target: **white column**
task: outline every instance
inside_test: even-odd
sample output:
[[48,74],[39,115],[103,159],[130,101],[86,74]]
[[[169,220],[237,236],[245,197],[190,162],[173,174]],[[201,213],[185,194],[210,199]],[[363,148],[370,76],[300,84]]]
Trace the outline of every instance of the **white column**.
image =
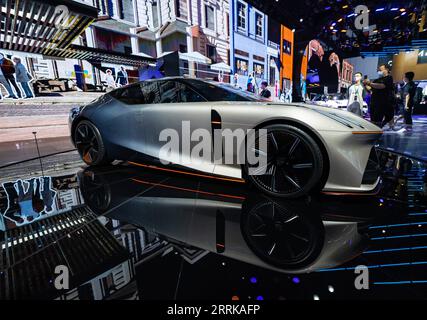
[[92,48],[96,47],[96,45],[94,35],[93,28],[91,27],[89,27],[85,29],[85,33],[87,44],[87,46]]
[[139,39],[136,35],[136,28],[130,28],[130,32],[131,34],[135,34],[135,36],[131,36],[131,42],[132,54],[138,54],[140,53],[139,46]]
[[160,37],[160,33],[158,33],[160,32],[156,33],[156,46],[157,56],[160,56],[163,52],[162,43],[162,39]]

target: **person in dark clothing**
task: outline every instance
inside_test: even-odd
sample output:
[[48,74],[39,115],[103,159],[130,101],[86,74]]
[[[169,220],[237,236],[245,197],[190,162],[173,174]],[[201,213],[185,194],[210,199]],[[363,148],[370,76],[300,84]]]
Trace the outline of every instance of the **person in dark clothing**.
[[120,86],[124,86],[128,84],[129,84],[128,79],[128,75],[124,67],[122,66],[118,72],[117,75],[116,83]]
[[402,89],[402,98],[404,106],[404,111],[403,113],[405,124],[408,127],[412,126],[413,122],[412,119],[412,115],[414,104],[417,85],[415,84],[413,80],[415,75],[414,72],[406,72],[403,79],[404,83],[404,85]]
[[[1,52],[0,55],[0,67],[3,75],[7,82],[15,88],[16,93],[19,98],[23,97],[22,96],[20,89],[17,84],[14,76],[15,70],[15,68],[13,62],[5,57]],[[9,92],[9,96],[7,97],[16,98],[12,93],[14,92]]]
[[267,85],[268,85],[267,81],[262,81],[261,84],[261,89],[262,89],[260,93],[260,96],[263,98],[269,99],[271,98],[271,94],[270,90],[267,89]]
[[373,81],[367,79],[364,81],[364,85],[367,86],[367,89],[372,91],[370,106],[371,114],[371,122],[382,128],[388,123],[392,128],[394,121],[394,99],[395,101],[394,92],[394,88],[393,79],[390,73],[390,69],[388,65],[383,64],[379,67],[378,72],[379,78]]

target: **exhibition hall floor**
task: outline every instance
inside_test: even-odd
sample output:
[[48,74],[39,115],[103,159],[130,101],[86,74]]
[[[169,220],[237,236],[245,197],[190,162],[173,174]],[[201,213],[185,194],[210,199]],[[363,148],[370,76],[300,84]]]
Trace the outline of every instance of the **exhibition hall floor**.
[[415,115],[413,118],[413,128],[409,130],[401,129],[404,125],[400,124],[396,125],[395,130],[389,130],[385,131],[383,136],[379,142],[380,147],[392,152],[399,153],[406,156],[424,161],[427,161],[427,116]]
[[[314,195],[303,199],[288,201],[263,196],[244,184],[211,178],[200,178],[191,175],[122,164],[101,168],[79,166],[64,168],[42,175],[25,176],[22,183],[25,196],[18,196],[20,180],[16,178],[3,183],[0,192],[0,210],[4,216],[0,240],[0,299],[30,298],[41,299],[221,299],[228,300],[299,299],[341,299],[424,298],[427,287],[427,237],[426,164],[390,153],[380,152],[380,159],[384,174],[380,193],[369,196],[344,196]],[[356,267],[362,265],[368,269],[368,289],[356,289],[357,276]],[[69,282],[58,281],[60,266],[66,268]],[[32,211],[24,205],[25,201],[32,203]],[[31,182],[35,191],[28,190]]]

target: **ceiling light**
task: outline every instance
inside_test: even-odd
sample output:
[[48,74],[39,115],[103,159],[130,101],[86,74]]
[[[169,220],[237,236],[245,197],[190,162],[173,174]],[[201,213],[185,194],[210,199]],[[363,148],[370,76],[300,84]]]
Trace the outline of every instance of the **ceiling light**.
[[392,8],[389,10],[394,11],[396,11],[400,9],[398,8]]
[[380,12],[385,10],[385,8],[380,8],[376,9],[376,12]]
[[401,8],[400,11],[401,12],[405,12],[407,10],[405,8]]

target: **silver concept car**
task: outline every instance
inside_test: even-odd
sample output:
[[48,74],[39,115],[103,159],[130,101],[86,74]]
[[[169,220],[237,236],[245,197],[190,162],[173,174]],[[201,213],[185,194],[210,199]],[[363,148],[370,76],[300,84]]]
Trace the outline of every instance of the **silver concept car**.
[[[227,85],[202,80],[176,77],[150,80],[122,87],[102,96],[88,105],[72,109],[70,115],[71,137],[83,160],[90,165],[100,165],[110,163],[114,160],[137,161],[143,160],[168,161],[178,158],[188,160],[176,165],[205,173],[250,181],[259,189],[270,195],[284,197],[298,197],[315,190],[334,193],[351,193],[368,192],[374,190],[380,181],[374,144],[382,133],[378,127],[348,112],[329,108],[302,104],[286,104],[270,102]],[[183,148],[166,158],[161,156],[160,150],[166,143],[160,139],[161,132],[168,128],[176,130],[182,142],[190,139],[183,130],[183,121],[190,123],[192,130],[203,129],[213,132],[217,129],[223,130],[250,129],[266,129],[267,153],[258,151],[266,157],[264,175],[247,174],[252,165],[248,163],[223,164],[213,159],[202,161],[191,161],[191,155]],[[246,141],[240,141],[230,156],[237,159],[237,153],[246,146]],[[210,144],[214,146],[219,136],[212,134]],[[191,148],[197,143],[190,141]]]

